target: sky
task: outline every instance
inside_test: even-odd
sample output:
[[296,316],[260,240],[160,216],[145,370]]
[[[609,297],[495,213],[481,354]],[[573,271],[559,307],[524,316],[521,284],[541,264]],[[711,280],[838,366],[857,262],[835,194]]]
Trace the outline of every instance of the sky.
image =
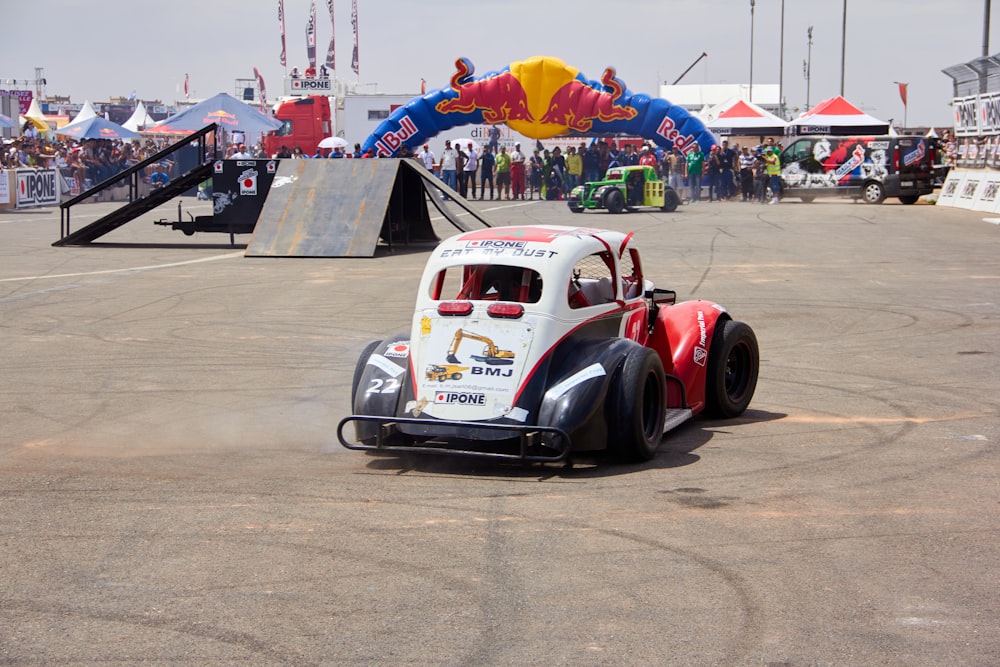
[[[807,88],[802,66],[809,55],[807,29],[813,25],[809,106],[841,93],[842,35],[846,33],[844,96],[871,115],[901,124],[905,112],[896,82],[909,83],[905,116],[908,126],[951,126],[952,81],[940,70],[982,55],[985,0],[846,0],[846,31],[842,30],[845,0],[756,0],[751,31],[751,0],[378,0],[357,0],[360,76],[350,70],[353,42],[350,1],[334,0],[337,76],[356,84],[359,93],[419,94],[421,78],[429,90],[447,86],[457,57],[469,58],[481,74],[536,55],[555,56],[593,80],[610,64],[632,93],[658,94],[660,83],[672,83],[703,51],[708,54],[683,78],[682,83],[747,83],[750,79],[750,44],[753,31],[753,84],[782,84],[786,106],[795,113],[806,109]],[[1,0],[0,23],[21,29],[5,30],[0,45],[0,81],[34,79],[36,66],[43,68],[48,95],[68,95],[75,103],[103,101],[136,92],[140,99],[183,100],[180,84],[188,73],[192,99],[236,92],[236,79],[251,79],[255,65],[264,77],[271,100],[279,94],[285,70],[279,63],[278,0],[167,0],[163,2],[36,0],[30,3]],[[284,0],[288,68],[307,64],[305,30],[310,0]],[[317,0],[317,57],[323,61],[332,32],[326,2]],[[1000,7],[992,8],[989,53],[1000,52]],[[782,49],[782,3],[784,7],[784,45]]]

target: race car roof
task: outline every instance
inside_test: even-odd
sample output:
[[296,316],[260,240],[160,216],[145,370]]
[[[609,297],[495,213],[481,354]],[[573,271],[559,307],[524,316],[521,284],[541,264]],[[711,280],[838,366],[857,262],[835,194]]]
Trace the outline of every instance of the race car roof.
[[436,248],[429,259],[426,269],[434,272],[449,266],[473,264],[507,264],[530,267],[544,274],[554,272],[569,271],[579,258],[606,251],[617,257],[632,238],[633,234],[593,228],[546,225],[496,227],[468,232],[447,239]]

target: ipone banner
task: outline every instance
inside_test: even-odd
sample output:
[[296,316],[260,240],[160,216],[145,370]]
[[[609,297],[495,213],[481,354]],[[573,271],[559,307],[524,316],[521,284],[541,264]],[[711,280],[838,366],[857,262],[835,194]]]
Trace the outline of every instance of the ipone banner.
[[683,153],[690,152],[696,143],[706,152],[719,141],[704,124],[684,109],[665,100],[642,94],[632,94],[617,76],[614,68],[607,66],[599,81],[587,80],[577,69],[552,56],[539,56],[513,63],[502,70],[475,77],[473,64],[466,58],[459,58],[449,85],[413,99],[393,112],[363,144],[362,152],[372,148],[382,157],[395,156],[403,146],[415,149],[429,138],[454,127],[472,124],[505,124],[513,130],[533,139],[547,139],[551,137],[625,134],[642,137],[668,149],[676,147]]
[[16,208],[22,208],[55,205],[60,203],[60,193],[58,183],[58,175],[56,169],[17,169],[16,174]]

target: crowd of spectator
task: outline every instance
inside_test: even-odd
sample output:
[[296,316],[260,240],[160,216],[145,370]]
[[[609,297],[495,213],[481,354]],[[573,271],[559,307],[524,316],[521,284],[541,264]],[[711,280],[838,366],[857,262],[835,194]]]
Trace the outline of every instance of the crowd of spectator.
[[0,169],[41,168],[57,168],[66,176],[75,178],[81,188],[88,184],[97,184],[151,156],[166,146],[170,140],[149,138],[129,141],[99,139],[65,140],[56,134],[53,139],[41,134],[26,134],[10,140],[5,140],[0,151]]

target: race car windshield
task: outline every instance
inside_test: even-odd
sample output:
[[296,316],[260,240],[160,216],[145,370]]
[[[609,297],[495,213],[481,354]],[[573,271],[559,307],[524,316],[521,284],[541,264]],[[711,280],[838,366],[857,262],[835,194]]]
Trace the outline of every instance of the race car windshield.
[[535,303],[540,299],[542,288],[541,276],[531,268],[501,265],[466,265],[447,268],[440,272],[431,287],[431,298],[436,300],[447,299],[457,299]]

